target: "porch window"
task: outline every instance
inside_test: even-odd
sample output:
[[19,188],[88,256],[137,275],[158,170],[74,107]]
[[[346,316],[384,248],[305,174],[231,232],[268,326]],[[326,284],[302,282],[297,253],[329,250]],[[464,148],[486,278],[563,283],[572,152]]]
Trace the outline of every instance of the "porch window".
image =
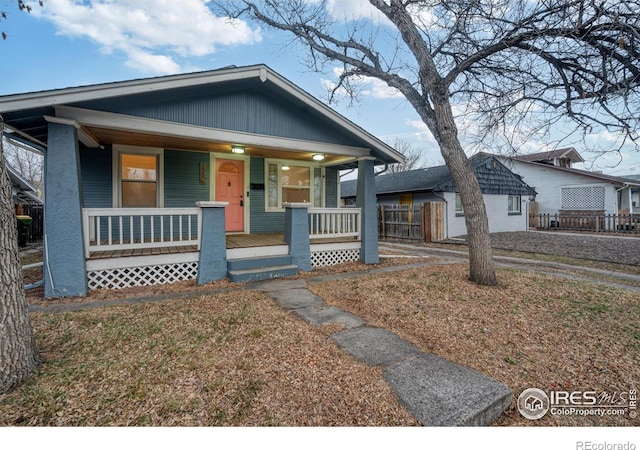
[[521,214],[521,196],[519,195],[509,195],[508,198],[508,214],[512,215],[516,215]]
[[323,203],[323,168],[302,164],[298,162],[287,163],[286,161],[282,161],[266,160],[266,166],[267,181],[266,179],[267,192],[266,211],[280,211],[283,209],[282,204],[290,202],[303,203],[309,203],[314,207],[322,207]]
[[162,149],[141,148],[128,146],[114,146],[114,177],[113,181],[114,191],[114,207],[135,208],[150,208],[163,207],[162,182],[162,160],[163,154]]

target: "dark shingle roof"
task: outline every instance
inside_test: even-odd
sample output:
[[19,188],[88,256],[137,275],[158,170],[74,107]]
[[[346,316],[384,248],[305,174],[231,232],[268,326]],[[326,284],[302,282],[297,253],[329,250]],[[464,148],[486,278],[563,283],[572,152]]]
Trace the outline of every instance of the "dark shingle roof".
[[[443,192],[457,192],[458,190],[447,166],[437,166],[396,173],[383,174],[376,177],[376,195],[412,192],[426,192],[430,191]],[[512,172],[491,155],[478,154],[469,159],[479,181],[483,193],[490,194],[535,195],[535,191],[523,182],[521,178]],[[356,197],[357,180],[349,180],[341,183],[341,197]]]

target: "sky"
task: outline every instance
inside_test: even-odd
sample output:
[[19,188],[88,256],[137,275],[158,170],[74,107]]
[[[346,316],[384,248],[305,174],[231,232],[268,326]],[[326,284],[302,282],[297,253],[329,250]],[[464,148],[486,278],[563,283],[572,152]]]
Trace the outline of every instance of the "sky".
[[[44,0],[44,8],[34,4],[31,14],[18,11],[15,1],[0,0],[0,10],[7,12],[7,19],[0,22],[0,31],[7,33],[7,39],[0,42],[0,95],[28,92],[215,69],[231,65],[265,64],[318,99],[327,102],[327,87],[336,82],[337,68],[328,67],[324,73],[311,72],[304,63],[305,53],[300,47],[286,45],[290,36],[254,24],[241,21],[230,22],[224,18],[216,17],[207,9],[206,0]],[[393,145],[397,138],[405,141],[421,152],[420,166],[431,166],[443,163],[437,144],[411,106],[399,95],[380,82],[365,80],[357,103],[351,105],[346,99],[331,105],[335,110],[380,139]],[[640,174],[640,153],[629,149],[621,155],[611,155],[598,159],[591,168],[615,175]],[[334,16],[353,17],[370,13],[366,0],[329,0],[327,4]],[[546,142],[527,142],[524,153],[549,150]],[[612,137],[603,132],[588,137],[592,141],[606,142]],[[579,152],[583,151],[579,144],[573,144]]]

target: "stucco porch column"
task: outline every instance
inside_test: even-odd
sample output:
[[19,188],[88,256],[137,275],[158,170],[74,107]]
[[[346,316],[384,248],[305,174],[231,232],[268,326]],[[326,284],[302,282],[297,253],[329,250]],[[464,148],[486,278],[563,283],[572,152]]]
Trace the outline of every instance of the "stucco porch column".
[[360,258],[363,263],[368,264],[375,264],[379,262],[378,243],[378,234],[377,207],[374,168],[375,157],[364,157],[358,160],[357,192],[356,193],[356,206],[361,209],[361,243]]
[[87,281],[82,224],[82,195],[77,130],[73,125],[49,122],[48,127],[48,143],[45,158],[44,193],[44,265],[43,270],[45,291],[44,298],[84,296],[87,294]]
[[226,242],[225,223],[225,208],[229,202],[200,201],[195,204],[201,209],[201,221],[199,263],[197,281],[198,285],[204,284],[219,280],[227,276]]
[[293,264],[303,271],[311,271],[311,260],[309,230],[309,222],[308,213],[309,203],[284,203],[285,211],[284,239],[288,244]]

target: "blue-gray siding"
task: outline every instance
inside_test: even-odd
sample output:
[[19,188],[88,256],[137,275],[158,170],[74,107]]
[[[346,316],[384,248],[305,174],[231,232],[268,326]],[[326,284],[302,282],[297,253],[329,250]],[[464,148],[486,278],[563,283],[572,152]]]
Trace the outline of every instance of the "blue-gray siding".
[[254,185],[261,185],[263,189],[250,189],[251,206],[250,215],[250,233],[282,232],[284,228],[284,212],[265,212],[265,199],[266,191],[264,169],[264,158],[252,157],[250,163],[250,183]]
[[[202,152],[193,152],[170,150],[165,150],[164,155],[164,203],[165,207],[194,207],[196,202],[209,200],[210,179],[209,154]],[[206,172],[206,184],[200,184],[200,164],[204,164]]]
[[80,151],[80,161],[83,199],[83,207],[88,208],[110,208],[113,206],[112,195],[112,154],[110,146],[104,149],[91,149],[81,146]]
[[334,168],[327,168],[325,171],[325,207],[329,208],[333,208],[338,207],[338,170]]
[[308,110],[284,99],[250,89],[240,90],[232,92],[213,92],[203,97],[202,92],[184,88],[182,96],[174,95],[162,100],[162,92],[151,95],[140,95],[80,103],[76,106],[159,120],[252,133],[354,146],[362,146],[361,142],[341,131],[335,126],[319,115],[314,115]]

